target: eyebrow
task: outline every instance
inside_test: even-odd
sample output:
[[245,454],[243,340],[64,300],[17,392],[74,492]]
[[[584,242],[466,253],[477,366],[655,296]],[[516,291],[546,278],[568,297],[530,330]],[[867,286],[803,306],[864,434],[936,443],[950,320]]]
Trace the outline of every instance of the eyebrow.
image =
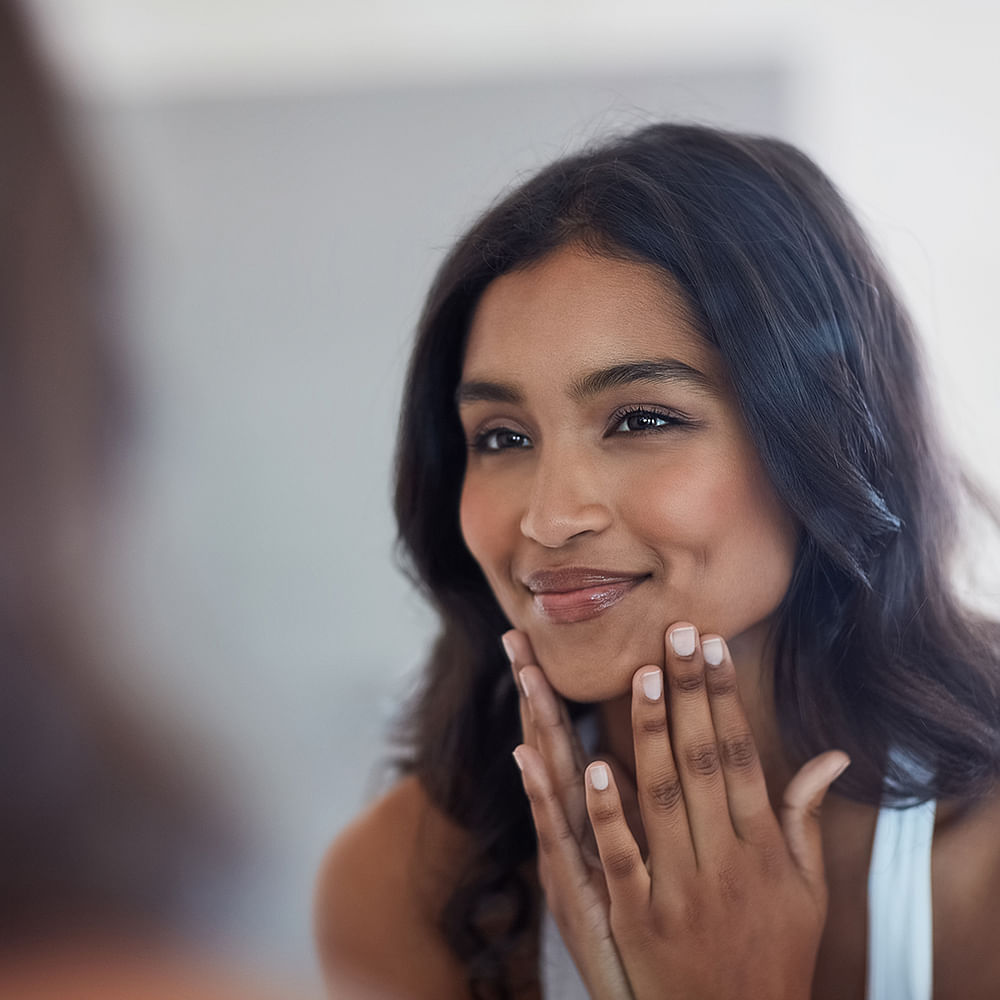
[[[718,389],[711,379],[699,370],[676,359],[657,359],[625,362],[590,372],[573,381],[569,391],[570,397],[579,403],[611,389],[640,382],[681,383],[704,392],[718,394]],[[518,404],[523,402],[523,394],[515,384],[485,380],[471,380],[460,383],[455,396],[458,405],[484,401]]]
[[717,392],[715,385],[704,373],[681,361],[670,358],[627,362],[591,372],[574,381],[570,389],[570,396],[577,401],[582,401],[611,389],[639,382],[658,382],[681,383],[706,392]]

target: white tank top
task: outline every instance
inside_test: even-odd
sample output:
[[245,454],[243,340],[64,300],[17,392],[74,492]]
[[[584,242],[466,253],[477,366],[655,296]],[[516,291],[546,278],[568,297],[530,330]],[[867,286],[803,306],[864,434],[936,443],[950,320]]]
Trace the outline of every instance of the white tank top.
[[[931,1000],[933,979],[931,872],[931,853],[935,816],[935,803],[931,802],[903,809],[882,808],[878,815],[868,878],[868,937],[867,1000]],[[548,909],[543,912],[540,949],[540,976],[544,1000],[589,1000],[589,996]]]

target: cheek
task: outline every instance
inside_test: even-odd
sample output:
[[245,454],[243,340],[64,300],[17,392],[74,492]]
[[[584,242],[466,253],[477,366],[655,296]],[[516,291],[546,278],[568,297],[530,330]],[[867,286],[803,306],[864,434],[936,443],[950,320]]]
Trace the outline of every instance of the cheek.
[[719,516],[715,525],[720,544],[714,549],[708,549],[707,572],[718,580],[717,599],[728,602],[733,620],[729,627],[734,632],[773,614],[784,597],[791,581],[798,543],[798,531],[794,520],[781,503],[761,469],[748,469],[717,497]]
[[492,578],[495,564],[503,559],[509,533],[506,526],[510,518],[498,491],[488,489],[478,484],[475,477],[467,477],[460,498],[460,529],[467,548],[488,577]]
[[795,522],[780,503],[762,469],[730,457],[661,471],[641,484],[632,483],[623,495],[627,497],[627,521],[663,562],[669,588],[687,615],[698,618],[698,625],[729,634],[772,612],[782,600],[791,579],[798,539]]
[[679,463],[670,466],[644,470],[642,477],[631,477],[619,494],[619,508],[630,529],[643,539],[651,548],[662,551],[664,558],[673,561],[685,553],[695,554],[702,551],[714,540],[718,540],[733,523],[733,516],[739,507],[739,499],[733,483],[712,470],[693,463]]
[[486,534],[489,520],[488,511],[483,502],[483,498],[475,488],[467,482],[462,487],[459,512],[461,533],[466,546],[476,560],[480,562],[480,551],[482,547],[482,540]]

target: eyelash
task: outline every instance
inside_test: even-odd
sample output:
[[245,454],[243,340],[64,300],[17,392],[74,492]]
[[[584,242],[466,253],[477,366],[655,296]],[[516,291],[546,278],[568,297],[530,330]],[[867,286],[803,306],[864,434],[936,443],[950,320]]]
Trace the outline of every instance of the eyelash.
[[625,407],[613,414],[610,423],[615,429],[611,433],[624,433],[616,429],[633,416],[650,417],[664,422],[661,426],[642,428],[628,432],[630,436],[653,434],[664,431],[672,427],[687,426],[690,422],[675,413],[654,407],[642,406]]
[[[672,428],[689,426],[691,422],[674,413],[653,407],[641,406],[632,406],[617,411],[610,417],[608,434],[626,434],[630,436],[645,436],[664,432]],[[487,428],[474,436],[470,444],[470,449],[475,452],[487,454],[532,447],[529,445],[513,445],[506,447],[491,447],[487,442],[496,435],[506,434],[530,442],[528,435],[504,426]],[[618,430],[626,421],[635,416],[640,416],[664,422],[657,426],[627,431]]]

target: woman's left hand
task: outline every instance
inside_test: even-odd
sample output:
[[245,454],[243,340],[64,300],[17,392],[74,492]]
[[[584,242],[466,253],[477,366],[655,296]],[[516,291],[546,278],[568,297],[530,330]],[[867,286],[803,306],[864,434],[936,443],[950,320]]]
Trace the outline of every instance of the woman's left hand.
[[[724,641],[716,636],[699,638],[692,626],[679,622],[668,631],[665,659],[670,711],[663,698],[664,674],[656,667],[640,668],[633,678],[632,717],[638,799],[648,851],[646,861],[625,815],[614,770],[602,762],[591,763],[586,770],[586,808],[599,854],[607,901],[607,922],[630,989],[638,1000],[672,996],[702,1000],[805,1000],[810,994],[814,965],[827,910],[818,810],[825,791],[846,765],[846,755],[834,750],[812,759],[795,775],[784,793],[780,824],[771,807],[761,765],[738,692],[735,671]],[[560,828],[551,801],[541,811],[531,800],[542,853],[548,854],[551,875],[545,892],[550,906],[573,910],[585,904],[576,873],[585,850],[579,839]],[[675,649],[669,635],[687,639]],[[581,946],[566,941],[575,957]]]
[[[514,751],[530,803],[538,840],[538,876],[548,906],[592,1000],[634,1000],[610,929],[608,889],[588,816],[583,777],[586,758],[564,703],[552,690],[536,662],[530,643],[523,633],[512,631],[503,636],[519,693],[523,743]],[[627,788],[627,778],[621,774],[620,781]]]

